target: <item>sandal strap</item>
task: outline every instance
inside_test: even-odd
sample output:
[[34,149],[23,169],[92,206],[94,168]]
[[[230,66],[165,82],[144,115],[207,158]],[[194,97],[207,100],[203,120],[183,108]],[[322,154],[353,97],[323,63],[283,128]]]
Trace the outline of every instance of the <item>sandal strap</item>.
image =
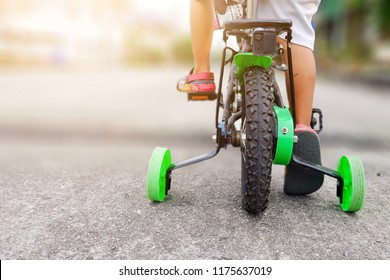
[[192,82],[198,80],[214,80],[214,73],[212,72],[199,72],[201,73],[191,74],[188,77],[188,82]]

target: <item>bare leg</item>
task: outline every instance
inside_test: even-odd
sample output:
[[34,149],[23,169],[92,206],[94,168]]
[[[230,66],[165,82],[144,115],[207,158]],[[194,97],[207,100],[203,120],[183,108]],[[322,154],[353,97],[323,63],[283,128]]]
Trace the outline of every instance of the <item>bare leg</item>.
[[[321,165],[321,156],[319,138],[317,134],[312,130],[308,130],[305,126],[310,127],[312,108],[316,76],[316,68],[314,55],[311,49],[298,45],[291,44],[291,48],[294,76],[294,83],[296,122],[296,135],[298,135],[298,142],[294,144],[293,150],[293,154],[307,161]],[[322,186],[324,179],[324,174],[313,171],[313,170],[299,165],[292,160],[286,168],[284,187],[284,193],[291,195],[304,195],[312,193],[316,191]]]
[[311,49],[298,45],[291,44],[292,58],[293,63],[295,95],[295,99],[296,121],[297,124],[303,124],[307,126],[310,126],[311,117],[312,113],[313,99],[315,87],[316,77],[316,66],[313,52]]
[[[316,65],[314,55],[312,50],[306,47],[299,45],[294,44],[290,44],[291,49],[292,53],[293,71],[294,71],[295,102],[296,124],[303,124],[310,127],[311,116],[312,112],[313,100],[315,86],[316,76]],[[287,62],[287,57],[286,42],[282,40],[279,41],[284,44],[285,50],[285,59]],[[287,77],[287,88],[289,88],[289,80]],[[290,92],[289,94],[289,100],[290,98]]]
[[191,0],[190,5],[190,23],[191,27],[192,49],[194,61],[194,73],[205,72],[210,72],[210,53],[212,41],[214,21],[213,9],[213,5],[212,0]]

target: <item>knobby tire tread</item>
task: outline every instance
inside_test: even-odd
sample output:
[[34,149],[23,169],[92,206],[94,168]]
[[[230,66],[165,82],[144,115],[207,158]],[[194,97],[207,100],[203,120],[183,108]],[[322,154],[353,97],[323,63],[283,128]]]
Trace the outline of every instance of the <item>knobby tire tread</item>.
[[274,155],[274,135],[273,131],[275,123],[275,119],[273,107],[275,101],[271,89],[274,85],[273,73],[272,69],[265,69],[258,67],[253,67],[246,70],[244,77],[244,115],[246,119],[246,123],[245,127],[246,133],[245,147],[242,150],[242,205],[245,210],[252,214],[256,214],[265,210],[267,206],[270,190],[271,174]]

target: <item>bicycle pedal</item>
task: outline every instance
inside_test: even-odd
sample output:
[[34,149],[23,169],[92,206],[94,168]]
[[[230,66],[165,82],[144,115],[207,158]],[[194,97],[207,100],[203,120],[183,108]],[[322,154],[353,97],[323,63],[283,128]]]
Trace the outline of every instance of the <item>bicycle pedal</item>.
[[206,92],[204,93],[188,93],[188,101],[212,101],[216,99],[217,98],[217,94],[215,93],[210,93]]
[[322,132],[323,128],[323,115],[321,110],[317,108],[313,108],[312,111],[311,121],[310,125],[315,131],[316,129],[317,134],[319,134]]

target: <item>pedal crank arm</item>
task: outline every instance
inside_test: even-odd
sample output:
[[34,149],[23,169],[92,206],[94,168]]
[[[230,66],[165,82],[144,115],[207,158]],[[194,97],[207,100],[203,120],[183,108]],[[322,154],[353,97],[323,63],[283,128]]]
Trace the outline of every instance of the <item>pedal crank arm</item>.
[[344,181],[340,174],[336,171],[318,164],[313,163],[305,160],[293,154],[292,156],[292,160],[299,165],[306,167],[331,177],[337,179],[337,197],[339,197],[341,201],[342,199],[342,193],[343,191]]

